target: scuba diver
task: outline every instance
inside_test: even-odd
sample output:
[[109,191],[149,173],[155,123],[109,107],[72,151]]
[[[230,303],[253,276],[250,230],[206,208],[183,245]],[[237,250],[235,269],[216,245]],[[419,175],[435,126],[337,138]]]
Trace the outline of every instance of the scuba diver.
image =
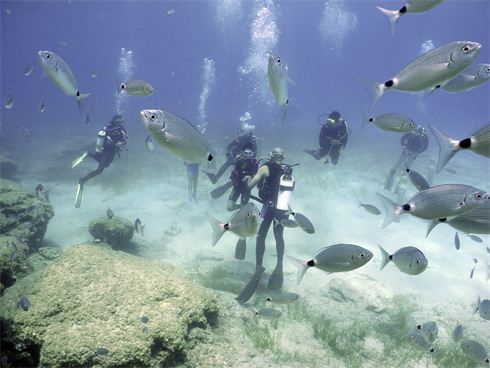
[[[227,211],[234,211],[242,207],[248,203],[250,198],[251,190],[244,180],[247,176],[252,177],[258,172],[258,162],[255,157],[255,153],[252,146],[245,148],[242,153],[238,155],[233,170],[230,175],[230,181],[232,186],[232,190],[228,198]],[[239,239],[236,245],[235,258],[241,260],[245,260],[246,248],[246,239]],[[239,197],[240,199],[240,204],[236,203]]]
[[392,168],[384,184],[384,189],[391,191],[393,187],[395,175],[399,169],[401,172],[405,172],[405,169],[409,167],[420,153],[424,152],[428,147],[428,141],[429,141],[427,129],[423,127],[418,127],[414,132],[410,132],[403,135],[400,141],[402,148],[402,152],[396,163]]
[[245,147],[250,147],[256,156],[257,150],[256,138],[254,134],[255,126],[251,124],[244,123],[241,128],[239,134],[233,141],[228,144],[226,152],[226,160],[223,164],[218,170],[216,174],[206,171],[202,170],[208,177],[214,185],[224,173],[235,161],[238,155],[243,151]]
[[[302,152],[308,153],[318,160],[328,155],[332,164],[336,165],[343,149],[346,145],[348,140],[348,130],[346,121],[343,119],[338,111],[332,111],[328,116],[326,122],[323,124],[319,134],[319,148],[316,150],[310,149],[306,149]],[[323,163],[329,163],[328,157]]]
[[120,157],[120,153],[121,147],[125,145],[128,139],[126,131],[123,125],[124,122],[121,115],[117,113],[112,119],[107,126],[98,132],[95,150],[83,153],[80,157],[73,161],[72,168],[78,166],[88,155],[98,162],[98,167],[83,177],[79,179],[77,189],[75,205],[76,209],[80,207],[83,197],[83,189],[86,181],[102,173],[112,162],[116,154]]
[[254,293],[262,275],[265,269],[262,265],[265,248],[265,240],[271,224],[274,222],[273,231],[276,242],[277,260],[277,264],[268,281],[268,289],[273,290],[281,290],[283,282],[283,264],[284,250],[285,246],[283,236],[284,227],[280,221],[289,218],[289,202],[294,186],[294,180],[292,176],[292,167],[284,163],[284,151],[280,148],[274,148],[270,154],[270,160],[260,167],[254,176],[245,178],[247,184],[250,189],[259,183],[259,196],[263,204],[260,215],[263,219],[258,230],[256,241],[256,267],[255,272],[242,291],[235,299],[240,303],[244,303],[250,299]]

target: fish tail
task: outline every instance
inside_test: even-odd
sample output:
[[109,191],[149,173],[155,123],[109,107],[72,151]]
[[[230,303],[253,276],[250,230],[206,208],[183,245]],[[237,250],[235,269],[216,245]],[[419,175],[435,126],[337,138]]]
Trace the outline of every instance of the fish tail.
[[207,216],[213,232],[212,246],[214,247],[220,239],[224,233],[225,229],[222,223],[218,220],[208,213]]
[[400,12],[397,10],[391,10],[387,9],[377,6],[376,8],[382,12],[387,18],[390,25],[390,34],[393,35],[394,33],[395,27],[397,23],[401,16]]
[[380,267],[379,269],[381,270],[389,263],[390,259],[389,260],[390,255],[383,247],[378,244],[377,244],[381,254],[382,258],[381,262]]
[[394,221],[397,222],[399,221],[399,217],[401,213],[399,206],[394,202],[389,199],[383,195],[379,193],[376,193],[380,199],[384,207],[386,212],[384,220],[381,228],[383,228],[387,227],[390,223]]
[[475,302],[473,306],[473,314],[477,313],[478,312],[481,301],[480,297],[478,294]]
[[288,256],[287,257],[297,268],[297,282],[298,286],[308,268],[308,266],[307,262],[300,260],[291,256],[286,255]]
[[289,100],[289,97],[286,101],[286,103],[284,104],[282,117],[281,122],[282,126],[285,122],[287,113],[287,108]]
[[440,222],[436,219],[434,219],[429,222],[426,233],[426,239],[430,233]]
[[361,111],[362,121],[361,130],[367,126],[368,124],[369,126],[369,119],[367,115],[364,111]]
[[439,152],[438,161],[436,169],[436,173],[440,172],[447,162],[452,158],[454,154],[460,150],[459,143],[457,140],[453,139],[441,132],[430,124],[428,124],[430,130],[437,142],[439,147]]
[[360,83],[364,86],[369,94],[371,99],[369,108],[368,113],[372,111],[374,106],[378,100],[384,93],[386,89],[386,88],[383,83],[374,82],[362,79],[363,78],[357,78]]

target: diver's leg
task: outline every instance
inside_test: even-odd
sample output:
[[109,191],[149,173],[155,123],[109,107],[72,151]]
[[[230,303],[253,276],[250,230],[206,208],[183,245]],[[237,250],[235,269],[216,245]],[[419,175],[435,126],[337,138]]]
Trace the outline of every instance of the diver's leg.
[[228,211],[234,211],[239,208],[240,208],[240,206],[236,204],[236,202],[239,196],[239,193],[236,187],[233,187],[228,199],[227,208]]
[[[285,245],[283,236],[284,226],[280,224],[281,220],[288,217],[281,213],[276,215],[276,219],[279,221],[273,230],[276,243],[277,263],[275,268],[269,279],[268,285],[268,289],[275,290],[281,290],[283,283],[283,261]],[[277,212],[279,211],[275,210],[277,214]]]
[[390,171],[390,172],[384,183],[384,189],[391,191],[394,183],[394,178],[397,172],[404,163],[406,159],[406,152],[407,151],[403,150],[399,158],[395,164]]
[[[242,238],[244,239],[239,239],[236,245],[235,256],[235,258],[241,260],[245,259],[246,251],[246,238]],[[242,188],[240,194],[240,207],[242,207],[247,204],[249,200],[250,192],[247,188]],[[235,190],[235,188],[232,189]]]
[[331,161],[332,164],[335,165],[337,164],[340,156],[340,152],[341,146],[339,145],[332,147],[329,154]]
[[254,275],[253,275],[239,295],[235,299],[240,303],[244,303],[250,299],[254,293],[260,280],[260,278],[265,269],[262,265],[263,257],[265,250],[265,239],[268,231],[273,219],[274,215],[272,208],[268,208],[264,218],[260,226],[257,237],[256,242],[256,267]]

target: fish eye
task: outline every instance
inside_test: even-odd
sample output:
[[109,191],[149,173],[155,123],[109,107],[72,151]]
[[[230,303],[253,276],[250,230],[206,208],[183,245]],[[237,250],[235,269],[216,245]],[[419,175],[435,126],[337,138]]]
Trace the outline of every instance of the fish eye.
[[416,262],[418,264],[422,263],[421,262],[421,261],[417,259]]
[[483,195],[481,193],[477,193],[473,196],[477,199],[482,199]]
[[365,257],[365,255],[366,254],[362,253],[361,252],[360,257]]
[[488,67],[484,70],[488,73],[490,73],[490,68]]
[[149,118],[152,122],[153,121],[156,119],[156,115],[155,114],[151,114]]
[[50,54],[46,54],[46,58],[48,59],[52,57],[51,56]]
[[276,62],[277,60],[277,63],[280,63],[280,58],[277,58]]
[[463,48],[463,52],[467,53],[468,52],[470,51],[470,47],[468,46],[464,46]]

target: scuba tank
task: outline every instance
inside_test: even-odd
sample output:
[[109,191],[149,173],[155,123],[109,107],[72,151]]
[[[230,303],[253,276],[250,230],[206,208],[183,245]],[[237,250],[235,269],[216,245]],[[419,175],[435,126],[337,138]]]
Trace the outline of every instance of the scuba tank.
[[96,146],[95,150],[98,154],[99,153],[103,151],[104,143],[106,138],[106,134],[105,130],[100,130],[98,133],[98,134],[96,142]]
[[289,210],[289,204],[295,184],[294,179],[292,175],[292,170],[293,169],[289,168],[280,178],[278,195],[277,199],[276,208],[280,210]]

